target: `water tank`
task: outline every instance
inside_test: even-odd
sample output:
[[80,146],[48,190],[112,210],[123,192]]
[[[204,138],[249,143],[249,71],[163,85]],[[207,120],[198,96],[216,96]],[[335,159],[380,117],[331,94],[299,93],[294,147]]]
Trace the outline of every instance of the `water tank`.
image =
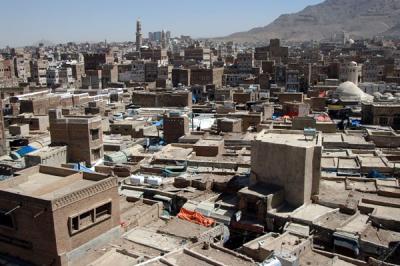
[[127,156],[124,152],[120,151],[109,154],[105,154],[104,157],[105,161],[115,163],[126,163],[128,160]]
[[161,177],[153,176],[149,176],[146,181],[147,184],[154,186],[160,186],[162,183],[162,179]]
[[130,180],[131,185],[140,185],[144,184],[144,176],[140,175],[131,175]]
[[392,94],[388,92],[387,92],[385,94],[384,92],[384,96],[388,99],[386,100],[394,100],[394,98]]
[[373,95],[375,98],[376,99],[380,99],[383,95],[379,92],[374,92]]
[[170,117],[180,117],[181,116],[181,112],[179,111],[170,111],[169,113]]

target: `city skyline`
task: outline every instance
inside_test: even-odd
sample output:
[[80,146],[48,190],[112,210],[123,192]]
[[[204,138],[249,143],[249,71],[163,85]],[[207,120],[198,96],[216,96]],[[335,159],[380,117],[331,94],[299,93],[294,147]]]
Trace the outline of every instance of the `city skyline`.
[[[236,4],[231,1],[225,0],[214,2],[210,0],[190,3],[179,0],[164,2],[156,0],[157,4],[140,3],[136,1],[118,0],[111,3],[103,0],[98,1],[92,0],[81,2],[76,0],[55,2],[49,0],[31,1],[18,0],[2,3],[4,12],[0,20],[3,25],[7,25],[7,21],[14,21],[9,26],[0,28],[0,34],[5,37],[0,40],[0,47],[10,46],[15,47],[31,45],[43,40],[53,43],[64,43],[69,41],[82,42],[98,42],[106,39],[111,42],[116,41],[135,41],[135,24],[138,17],[142,22],[143,36],[147,37],[148,32],[166,29],[170,30],[173,36],[186,35],[191,35],[196,38],[218,37],[228,35],[235,32],[251,30],[251,28],[264,26],[271,22],[282,14],[296,12],[308,6],[322,2],[321,0],[299,0],[294,3],[283,2],[276,0],[267,1],[255,0],[247,7],[252,10],[250,16],[243,15],[243,19],[237,20],[231,18],[241,16],[245,5]],[[19,9],[23,15],[15,21],[15,14]],[[179,17],[171,17],[179,11]]]
[[2,3],[0,50],[0,265],[103,266],[152,266],[225,265],[240,266],[285,265],[400,266],[400,0],[290,0],[261,0],[245,1],[223,0],[155,0],[151,1],[119,0],[13,0]]

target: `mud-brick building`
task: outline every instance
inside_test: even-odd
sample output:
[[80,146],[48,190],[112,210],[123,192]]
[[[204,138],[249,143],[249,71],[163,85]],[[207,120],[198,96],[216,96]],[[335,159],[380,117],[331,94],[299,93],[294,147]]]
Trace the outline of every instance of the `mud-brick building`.
[[94,247],[104,240],[119,236],[119,198],[116,178],[101,174],[77,172],[73,170],[40,165],[23,170],[17,176],[0,182],[0,249],[2,254],[14,257],[39,265],[73,265],[85,252],[88,247]]

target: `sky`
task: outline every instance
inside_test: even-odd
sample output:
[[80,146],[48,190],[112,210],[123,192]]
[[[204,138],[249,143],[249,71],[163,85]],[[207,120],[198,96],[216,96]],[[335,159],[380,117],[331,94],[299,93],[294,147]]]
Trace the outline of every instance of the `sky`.
[[173,36],[188,35],[195,37],[214,37],[228,35],[235,32],[248,30],[252,28],[266,25],[282,14],[300,11],[307,6],[322,2],[322,0],[140,0],[10,0],[2,0],[0,4],[1,15],[0,20],[0,47],[10,46],[15,47],[34,44],[41,40],[45,40],[54,43],[64,43],[70,41],[86,41],[93,42],[106,40],[110,42],[134,40],[135,27],[137,18],[141,18],[143,35],[147,37],[149,31],[170,30]]

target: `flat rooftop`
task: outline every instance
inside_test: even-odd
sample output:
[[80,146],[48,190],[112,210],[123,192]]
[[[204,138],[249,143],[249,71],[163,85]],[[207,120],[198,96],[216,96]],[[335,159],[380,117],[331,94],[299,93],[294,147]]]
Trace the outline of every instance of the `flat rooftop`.
[[64,168],[51,167],[47,166],[39,165],[24,170],[17,173],[19,175],[8,180],[0,182],[0,190],[17,194],[25,195],[46,200],[53,200],[74,192],[93,185],[102,180],[107,179],[107,176],[102,174],[92,174],[80,172]]
[[223,144],[223,140],[211,139],[202,139],[198,141],[197,141],[195,145],[195,146],[210,147],[217,147],[221,145],[222,142]]
[[88,265],[89,266],[106,266],[114,264],[117,262],[117,266],[128,266],[135,265],[139,263],[142,258],[143,261],[143,258],[129,254],[125,251],[116,249],[115,247],[96,260]]
[[110,126],[128,125],[130,125],[134,127],[138,126],[142,126],[146,124],[147,123],[146,121],[132,120],[127,119],[120,121],[116,121],[112,124]]
[[329,213],[334,211],[335,209],[327,207],[322,205],[316,204],[310,204],[299,208],[290,216],[294,219],[296,219],[301,220],[307,222],[312,222]]
[[66,115],[62,118],[57,119],[53,121],[52,122],[52,123],[57,124],[67,123],[74,124],[87,124],[97,122],[101,122],[102,118],[101,116],[69,116]]
[[178,147],[170,145],[168,145],[165,147],[159,152],[154,155],[154,159],[159,160],[179,160],[183,161],[188,159],[188,156],[192,153],[193,149],[192,148],[188,148]]
[[347,258],[339,257],[336,255],[325,252],[314,250],[310,249],[306,249],[305,251],[300,253],[299,260],[301,265],[315,266],[326,265],[334,265],[347,266],[362,265],[360,262],[353,259]]
[[337,228],[337,231],[349,233],[354,234],[358,234],[366,229],[368,225],[369,216],[368,215],[358,214],[356,216],[347,223],[341,227]]
[[316,137],[312,141],[310,137],[305,137],[301,131],[274,131],[270,132],[266,131],[261,133],[257,136],[256,140],[260,141],[291,146],[309,148],[321,145],[321,137],[319,137],[318,131]]
[[168,254],[163,257],[159,257],[138,265],[154,266],[163,265],[161,266],[169,265],[184,266],[193,265],[206,266],[225,265],[238,266],[257,265],[254,261],[245,256],[213,244],[211,244],[205,249],[202,242],[198,243],[200,244],[195,245],[190,248],[185,248],[177,250]]

